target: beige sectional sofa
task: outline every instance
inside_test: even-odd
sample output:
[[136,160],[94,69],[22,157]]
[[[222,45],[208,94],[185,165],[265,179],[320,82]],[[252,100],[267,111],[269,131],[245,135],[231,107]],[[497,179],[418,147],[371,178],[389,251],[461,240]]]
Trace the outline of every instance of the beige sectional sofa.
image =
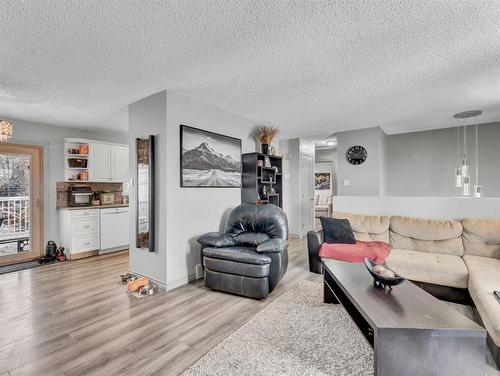
[[[463,292],[466,297],[471,298],[489,335],[488,342],[497,363],[500,364],[500,304],[495,297],[493,291],[500,290],[500,220],[475,219],[451,220],[420,219],[400,216],[371,216],[333,212],[332,217],[349,219],[357,240],[377,240],[389,243],[392,247],[391,255],[386,259],[386,265],[395,272],[416,283],[439,298],[456,301],[457,291]],[[323,242],[322,231],[313,231],[308,234],[308,244],[311,270],[318,272],[317,266],[314,262],[315,248]]]

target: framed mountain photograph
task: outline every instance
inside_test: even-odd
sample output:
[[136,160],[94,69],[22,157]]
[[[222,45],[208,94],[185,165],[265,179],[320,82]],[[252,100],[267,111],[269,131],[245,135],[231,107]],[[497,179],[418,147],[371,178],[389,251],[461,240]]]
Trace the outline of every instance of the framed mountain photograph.
[[180,125],[180,142],[181,148],[180,165],[180,179],[181,187],[237,188],[241,188],[242,183],[241,170],[242,159],[241,156],[241,139],[239,139],[191,127],[184,125]]

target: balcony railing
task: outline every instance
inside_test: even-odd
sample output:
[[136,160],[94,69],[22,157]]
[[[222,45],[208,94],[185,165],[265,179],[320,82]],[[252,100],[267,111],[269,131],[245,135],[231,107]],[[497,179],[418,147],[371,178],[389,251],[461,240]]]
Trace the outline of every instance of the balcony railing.
[[5,243],[9,241],[15,242],[24,239],[29,238],[30,230],[30,196],[20,196],[18,197],[0,197],[0,210],[4,218],[2,225],[0,227],[0,243]]

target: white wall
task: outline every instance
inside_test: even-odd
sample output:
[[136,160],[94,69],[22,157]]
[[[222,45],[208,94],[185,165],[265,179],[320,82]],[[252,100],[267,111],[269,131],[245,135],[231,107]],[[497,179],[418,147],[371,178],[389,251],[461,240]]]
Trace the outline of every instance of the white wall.
[[195,265],[200,264],[199,247],[195,239],[204,233],[211,231],[219,231],[223,219],[228,211],[241,203],[241,190],[234,188],[180,188],[180,124],[187,125],[242,139],[242,153],[256,151],[256,146],[252,133],[255,126],[254,122],[217,108],[180,95],[167,90],[167,121],[166,125],[167,133],[167,170],[168,176],[165,187],[167,199],[167,288],[171,289],[186,283],[195,276]]
[[287,214],[290,234],[299,235],[301,231],[300,208],[300,139],[296,138],[297,139],[284,140],[279,142],[280,151],[283,158],[283,210]]
[[[163,91],[129,105],[129,122],[130,176],[134,178],[134,183],[130,190],[130,234],[129,267],[131,271],[153,279],[164,287],[166,283],[166,262],[167,258],[166,239],[166,186],[167,176],[166,155],[166,92]],[[156,233],[155,244],[155,252],[136,248],[136,199],[137,185],[136,160],[136,138],[146,138],[150,135],[155,135],[155,229]]]
[[[461,195],[461,190],[455,187],[454,170],[459,163],[457,155],[457,128],[450,128],[391,135],[386,135],[378,128],[368,128],[354,131],[339,132],[337,137],[339,150],[337,166],[338,176],[338,195],[378,195],[401,196],[452,197]],[[500,171],[498,167],[500,160],[500,123],[479,124],[479,183],[483,185],[483,197],[500,197]],[[368,156],[366,162],[358,166],[350,165],[345,158],[345,152],[350,146],[358,144],[367,148]],[[475,177],[475,146],[474,127],[468,126],[467,156],[469,161],[471,181],[474,185]],[[343,186],[343,179],[351,179],[351,187]],[[463,148],[460,152],[460,159],[463,154]]]
[[[180,125],[183,124],[242,139],[242,153],[255,151],[257,147],[252,134],[256,123],[217,108],[174,93],[170,91],[163,91],[130,105],[129,110],[131,159],[130,172],[135,176],[135,138],[156,135],[156,179],[156,251],[152,253],[131,247],[130,254],[130,269],[135,272],[150,277],[171,290],[195,278],[196,265],[200,264],[199,249],[196,239],[205,232],[219,231],[228,211],[241,203],[241,190],[237,188],[180,188]],[[131,245],[135,245],[135,215],[131,217]],[[135,186],[131,194],[131,213],[135,213]]]
[[53,240],[59,243],[58,228],[58,215],[56,207],[57,200],[56,185],[56,181],[64,181],[64,144],[63,139],[75,137],[121,143],[127,143],[127,137],[125,133],[111,132],[101,133],[99,132],[37,123],[14,119],[10,119],[13,124],[13,138],[8,141],[11,143],[42,146],[44,155],[43,162],[44,171],[43,182],[44,218],[44,244],[49,240]]
[[[305,184],[309,185],[312,193],[314,190],[314,174],[311,170],[311,176],[304,176],[301,164],[303,155],[309,155],[312,157],[313,169],[314,171],[314,163],[315,151],[314,144],[311,140],[300,138],[286,140],[280,140],[279,145],[280,152],[283,157],[283,165],[284,177],[283,188],[284,192],[283,203],[283,209],[288,217],[289,231],[291,235],[302,236],[307,232],[303,227],[303,223],[307,223],[305,218],[302,218],[304,214],[302,210],[303,200],[303,188]],[[314,209],[313,207],[310,220],[314,226]]]
[[[454,169],[458,166],[457,149],[457,132],[456,128],[441,129],[392,135],[387,136],[387,163],[387,194],[401,196],[435,196],[450,197],[460,195],[460,189],[455,188],[455,183]],[[485,197],[500,197],[500,171],[499,167],[500,159],[500,123],[491,123],[478,126],[479,140],[479,172],[480,182],[483,186],[483,193]],[[474,127],[468,127],[467,135],[468,141],[467,153],[472,184],[475,180],[475,146]]]
[[[337,132],[337,147],[338,153],[336,169],[337,169],[337,190],[339,195],[380,195],[385,189],[385,154],[384,144],[385,133],[378,127],[342,132]],[[353,165],[348,162],[345,157],[347,151],[350,147],[357,145],[365,147],[367,151],[367,159],[362,165]],[[349,186],[344,185],[345,180],[351,181]]]
[[458,197],[406,197],[384,196],[337,196],[335,199],[335,211],[371,215],[398,215],[424,218],[451,219],[472,218],[500,218],[500,198],[481,198],[481,199]]

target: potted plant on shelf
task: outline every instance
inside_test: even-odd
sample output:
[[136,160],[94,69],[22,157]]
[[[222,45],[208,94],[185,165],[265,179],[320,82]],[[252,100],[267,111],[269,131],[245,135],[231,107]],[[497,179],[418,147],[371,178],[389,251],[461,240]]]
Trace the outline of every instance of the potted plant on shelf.
[[270,150],[270,145],[273,139],[277,134],[278,132],[278,128],[269,126],[259,126],[256,130],[256,137],[259,142],[260,142],[261,146],[261,152],[264,154],[269,154]]

